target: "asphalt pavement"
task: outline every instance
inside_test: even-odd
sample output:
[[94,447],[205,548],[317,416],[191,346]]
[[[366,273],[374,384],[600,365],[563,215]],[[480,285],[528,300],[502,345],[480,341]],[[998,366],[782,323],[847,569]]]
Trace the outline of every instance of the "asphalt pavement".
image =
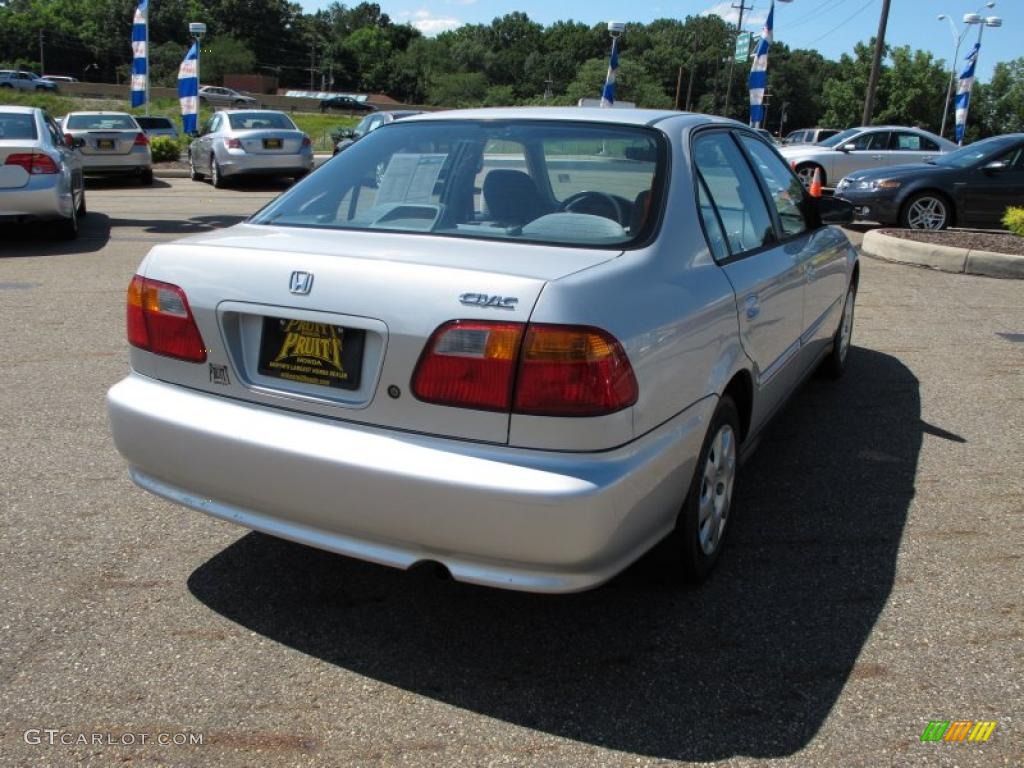
[[[108,433],[103,393],[127,371],[123,293],[140,258],[155,243],[236,222],[280,193],[283,183],[221,189],[173,178],[148,188],[112,183],[90,185],[82,237],[72,245],[47,240],[45,229],[0,230],[0,433],[4,434],[0,476],[0,765],[334,766],[620,766],[710,763],[734,766],[1004,766],[1024,763],[1024,597],[1024,298],[1019,281],[959,275],[864,259],[849,371],[840,383],[814,378],[780,417],[740,477],[731,540],[711,581],[697,589],[662,582],[649,558],[608,585],[580,595],[547,597],[496,591],[378,567],[255,534],[154,498],[132,486]],[[924,743],[919,736],[931,720],[997,721],[989,741]]]

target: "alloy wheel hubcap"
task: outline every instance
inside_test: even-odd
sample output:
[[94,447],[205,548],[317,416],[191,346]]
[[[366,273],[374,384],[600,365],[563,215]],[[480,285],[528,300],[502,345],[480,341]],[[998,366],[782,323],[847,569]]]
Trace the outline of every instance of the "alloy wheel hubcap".
[[723,424],[715,435],[706,459],[701,480],[698,508],[698,536],[703,553],[710,556],[716,551],[721,541],[727,523],[736,472],[736,443],[734,429],[728,424]]
[[815,170],[813,167],[803,167],[796,172],[799,179],[805,187],[809,187],[813,181]]
[[926,197],[918,200],[911,204],[908,214],[908,222],[911,228],[918,229],[941,229],[945,224],[947,216],[945,205],[938,198]]

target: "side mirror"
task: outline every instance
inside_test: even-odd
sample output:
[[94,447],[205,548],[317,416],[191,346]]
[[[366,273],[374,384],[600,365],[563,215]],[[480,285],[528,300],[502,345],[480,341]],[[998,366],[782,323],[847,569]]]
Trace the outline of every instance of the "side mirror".
[[847,201],[839,198],[831,197],[822,197],[820,198],[814,198],[819,216],[820,221],[824,224],[850,224],[854,219],[854,205]]
[[843,152],[848,152],[855,151],[857,148],[856,144],[851,142],[840,146],[838,149]]
[[998,173],[1004,171],[1009,167],[1007,163],[1000,161],[993,161],[986,164],[981,168],[987,174]]

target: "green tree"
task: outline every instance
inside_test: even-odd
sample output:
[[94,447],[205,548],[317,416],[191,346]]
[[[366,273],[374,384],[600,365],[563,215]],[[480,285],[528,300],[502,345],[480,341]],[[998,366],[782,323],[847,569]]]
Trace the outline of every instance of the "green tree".
[[[671,108],[671,99],[664,91],[657,81],[639,61],[622,58],[616,80],[616,100],[634,102],[638,107],[651,108]],[[590,59],[581,66],[576,79],[568,86],[566,95],[573,103],[582,98],[599,98],[606,78],[608,63],[607,59]]]
[[201,78],[204,83],[221,83],[225,74],[249,74],[254,71],[256,64],[255,54],[241,41],[229,35],[221,35],[203,43],[202,49],[200,70]]

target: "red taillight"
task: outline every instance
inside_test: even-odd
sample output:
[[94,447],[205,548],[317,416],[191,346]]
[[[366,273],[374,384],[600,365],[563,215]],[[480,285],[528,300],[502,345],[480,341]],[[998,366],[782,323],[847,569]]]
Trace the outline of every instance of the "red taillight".
[[133,144],[133,146],[148,146],[150,142],[148,138],[144,133],[141,132],[136,134]]
[[428,343],[414,373],[412,387],[414,395],[424,401],[453,406],[489,410],[506,410],[510,407],[513,381],[524,325],[520,323],[508,323],[459,320],[447,323],[435,331]]
[[130,344],[157,354],[197,363],[206,361],[206,349],[190,309],[185,293],[178,286],[134,275],[127,291],[127,336]]
[[304,135],[302,141],[302,145],[303,147],[307,147],[311,146],[312,143],[310,137],[306,135]]
[[413,375],[412,391],[420,400],[449,406],[552,416],[593,416],[615,412],[636,403],[638,389],[633,370],[621,345],[610,334],[595,328],[571,326],[461,320],[445,323],[431,337]]
[[16,165],[22,167],[25,171],[31,175],[42,174],[57,174],[59,170],[54,160],[47,155],[39,153],[13,153],[6,158],[5,165]]
[[231,149],[242,149],[243,147],[242,143],[239,139],[235,138],[229,138],[224,140],[225,147]]
[[523,343],[512,411],[517,413],[556,416],[591,416],[615,412],[636,403],[638,386],[629,360],[618,341],[606,332],[597,328],[540,324],[530,324]]

